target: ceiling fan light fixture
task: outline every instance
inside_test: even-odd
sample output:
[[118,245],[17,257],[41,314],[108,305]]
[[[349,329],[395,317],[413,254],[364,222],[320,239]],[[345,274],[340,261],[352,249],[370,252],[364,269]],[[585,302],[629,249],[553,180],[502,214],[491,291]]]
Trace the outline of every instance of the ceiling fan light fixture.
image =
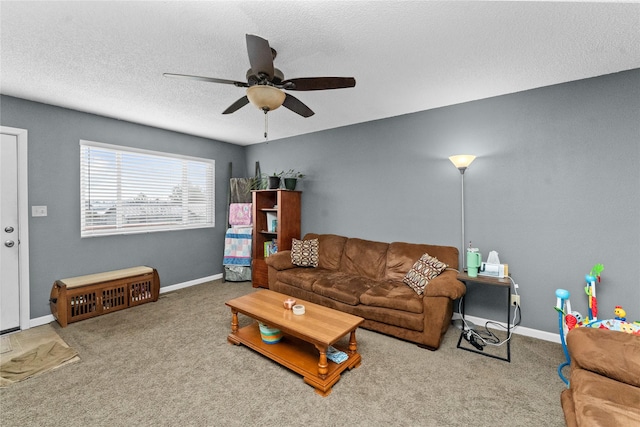
[[284,92],[275,87],[267,85],[255,85],[248,88],[246,92],[247,97],[252,104],[261,110],[272,111],[280,107],[284,103],[286,96]]
[[315,113],[306,105],[294,96],[283,91],[315,91],[355,87],[355,77],[315,77],[297,78],[285,80],[283,72],[274,67],[273,61],[277,53],[269,44],[267,40],[255,35],[246,34],[247,50],[251,67],[246,74],[246,82],[191,75],[164,73],[166,77],[181,78],[236,86],[246,88],[246,95],[241,97],[228,107],[222,114],[231,114],[250,103],[254,105],[265,113],[272,111],[282,106],[304,118],[312,117]]

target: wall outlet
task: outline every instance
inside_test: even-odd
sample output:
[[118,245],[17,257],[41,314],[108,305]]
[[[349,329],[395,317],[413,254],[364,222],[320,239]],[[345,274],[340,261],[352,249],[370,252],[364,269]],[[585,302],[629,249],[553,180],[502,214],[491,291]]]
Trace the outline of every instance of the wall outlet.
[[47,215],[47,206],[32,206],[32,217],[46,217]]
[[520,295],[515,294],[511,294],[511,298],[510,302],[511,306],[520,306]]

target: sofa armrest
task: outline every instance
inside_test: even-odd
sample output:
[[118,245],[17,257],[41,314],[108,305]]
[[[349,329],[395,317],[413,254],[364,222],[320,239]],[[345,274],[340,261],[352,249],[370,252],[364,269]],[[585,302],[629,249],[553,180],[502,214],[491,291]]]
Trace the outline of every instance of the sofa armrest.
[[633,334],[597,328],[579,327],[571,330],[567,335],[567,346],[572,362],[572,373],[574,368],[581,368],[640,388],[640,337]]
[[457,299],[465,295],[466,291],[465,285],[457,279],[457,272],[454,270],[446,270],[427,284],[424,295],[428,297],[447,297],[453,300]]
[[278,271],[290,269],[297,267],[291,262],[291,250],[283,250],[271,255],[265,259],[266,264],[271,267]]

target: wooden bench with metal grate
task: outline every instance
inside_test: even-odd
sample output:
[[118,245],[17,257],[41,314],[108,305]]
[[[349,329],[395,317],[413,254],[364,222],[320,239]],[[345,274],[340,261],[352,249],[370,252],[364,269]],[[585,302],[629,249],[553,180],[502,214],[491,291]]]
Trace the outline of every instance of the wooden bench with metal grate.
[[66,327],[70,323],[157,300],[159,296],[160,280],[157,272],[154,268],[143,266],[57,280],[53,284],[50,299],[50,305],[52,313],[62,327]]

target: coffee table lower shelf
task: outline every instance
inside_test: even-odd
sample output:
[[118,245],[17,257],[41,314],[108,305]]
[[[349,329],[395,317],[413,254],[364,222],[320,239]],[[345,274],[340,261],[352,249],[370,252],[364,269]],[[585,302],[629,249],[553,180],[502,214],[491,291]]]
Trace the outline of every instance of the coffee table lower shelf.
[[316,392],[324,397],[330,394],[332,386],[340,379],[340,374],[347,369],[352,369],[359,366],[361,362],[361,357],[359,353],[349,354],[348,350],[335,345],[334,347],[348,354],[348,359],[340,364],[328,360],[327,374],[323,376],[318,375],[319,363],[319,350],[312,344],[291,336],[285,335],[277,344],[268,344],[262,341],[257,321],[249,325],[239,329],[234,333],[229,334],[227,339],[231,343],[237,345],[243,344],[286,367],[303,376],[304,382],[314,387]]

